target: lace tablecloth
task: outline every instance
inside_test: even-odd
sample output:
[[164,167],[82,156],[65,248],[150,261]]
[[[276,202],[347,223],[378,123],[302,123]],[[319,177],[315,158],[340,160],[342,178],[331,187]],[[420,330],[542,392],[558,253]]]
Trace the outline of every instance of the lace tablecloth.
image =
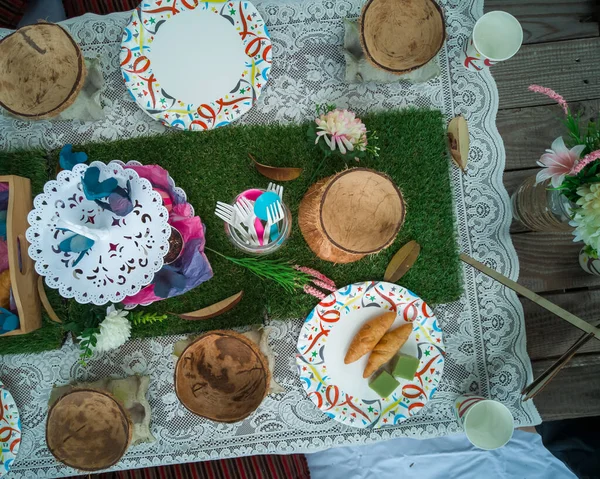
[[[444,332],[448,355],[439,391],[421,414],[397,426],[374,431],[354,429],[326,418],[305,395],[295,370],[294,352],[301,319],[273,323],[272,345],[277,354],[274,376],[288,392],[267,397],[256,413],[239,424],[219,424],[193,416],[178,402],[173,389],[172,344],[181,337],[164,337],[130,342],[117,351],[95,358],[86,369],[77,364],[78,350],[70,341],[59,351],[2,357],[0,377],[15,397],[23,422],[23,442],[11,477],[54,477],[74,474],[73,470],[57,464],[46,447],[44,430],[51,385],[114,376],[149,373],[151,380],[148,396],[153,410],[152,430],[157,442],[133,447],[113,469],[125,469],[253,454],[310,452],[346,444],[366,443],[401,436],[422,438],[459,432],[451,400],[460,393],[475,392],[500,400],[510,408],[518,426],[538,424],[541,420],[531,401],[522,404],[519,391],[533,376],[526,351],[523,311],[515,294],[469,267],[464,267],[465,294],[461,300],[434,308]],[[344,84],[343,33],[343,17],[357,18],[362,0],[254,1],[269,26],[273,42],[273,67],[268,87],[257,104],[239,123],[295,122],[314,117],[315,103],[333,103],[359,112],[413,106],[441,109],[447,119],[462,113],[469,121],[471,136],[470,166],[466,176],[451,168],[460,249],[514,279],[518,277],[518,260],[509,235],[510,205],[501,179],[505,160],[503,144],[494,123],[499,101],[496,86],[489,72],[470,73],[458,61],[459,52],[483,7],[483,0],[441,0],[447,22],[447,41],[439,56],[442,76],[423,84]],[[119,69],[119,53],[122,29],[129,17],[127,13],[104,16],[88,15],[64,22],[87,56],[99,56],[109,88],[103,98],[109,117],[101,122],[27,122],[0,116],[0,148],[56,148],[70,142],[103,141],[165,132],[165,128],[142,112],[126,93]]]

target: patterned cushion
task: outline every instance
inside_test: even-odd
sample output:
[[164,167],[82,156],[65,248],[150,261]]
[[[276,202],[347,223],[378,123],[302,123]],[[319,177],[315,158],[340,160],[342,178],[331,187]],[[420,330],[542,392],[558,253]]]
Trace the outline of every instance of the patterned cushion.
[[[139,5],[140,0],[63,0],[63,3],[66,15],[69,18],[82,15],[86,13],[106,14],[114,12],[133,10]],[[0,0],[0,4],[3,1],[11,1],[9,0]]]
[[0,28],[6,28],[15,29],[18,23],[23,16],[27,8],[28,0],[0,0]]

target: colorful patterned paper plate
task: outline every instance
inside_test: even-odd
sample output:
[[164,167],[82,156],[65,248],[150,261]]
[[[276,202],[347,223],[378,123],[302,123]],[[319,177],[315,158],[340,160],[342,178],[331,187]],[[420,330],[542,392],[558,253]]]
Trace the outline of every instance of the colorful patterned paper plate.
[[[435,393],[442,374],[445,354],[441,330],[432,311],[426,303],[412,292],[395,284],[383,282],[364,282],[347,286],[326,297],[312,311],[306,319],[299,336],[297,347],[297,363],[301,381],[312,401],[328,416],[347,425],[362,428],[378,428],[399,423],[418,413]],[[368,359],[368,355],[351,364],[344,364],[344,358],[353,337],[364,323],[387,311],[395,311],[397,315],[394,328],[405,322],[413,322],[413,332],[401,351],[418,357],[420,362],[416,376],[412,381],[399,379],[400,385],[388,398],[380,398],[368,385],[368,379],[363,379],[362,375]]]
[[270,38],[265,22],[252,3],[247,1],[233,2],[200,2],[196,0],[143,0],[133,14],[123,34],[120,58],[122,73],[130,94],[147,113],[167,126],[189,130],[206,130],[226,125],[243,115],[254,105],[267,81],[271,65],[272,49]]
[[19,449],[21,441],[21,425],[19,413],[12,396],[0,381],[0,478],[8,473],[11,468]]

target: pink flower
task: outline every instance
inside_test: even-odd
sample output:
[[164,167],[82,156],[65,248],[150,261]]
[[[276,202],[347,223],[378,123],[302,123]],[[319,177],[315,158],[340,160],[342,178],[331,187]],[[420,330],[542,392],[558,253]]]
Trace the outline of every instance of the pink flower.
[[578,174],[583,168],[593,161],[600,158],[600,150],[595,150],[597,151],[592,152],[587,155],[578,163],[572,168],[569,174],[573,176]]
[[311,276],[327,284],[334,289],[331,290],[334,291],[337,289],[334,282],[323,274],[316,270],[311,268],[297,265],[295,265],[294,268],[295,269]]
[[541,93],[556,101],[562,108],[565,114],[567,116],[569,112],[567,103],[565,99],[553,90],[552,89],[533,84],[528,87],[528,89],[533,92]]
[[363,151],[367,145],[367,131],[365,126],[360,119],[356,117],[354,113],[347,110],[335,109],[319,116],[315,121],[317,125],[317,135],[315,145],[322,137],[332,151],[338,148],[341,154],[354,150]]
[[327,296],[319,290],[313,287],[305,284],[303,289],[305,293],[312,295],[320,300],[324,299]]
[[570,174],[579,159],[582,152],[585,148],[585,145],[577,145],[569,150],[566,146],[562,137],[558,137],[552,144],[551,149],[547,150],[537,162],[538,165],[545,168],[538,172],[536,179],[536,183],[540,183],[550,178],[552,186],[556,188],[563,182],[565,176]]
[[312,281],[314,285],[319,287],[327,291],[335,292],[337,289],[334,284],[329,283],[315,279],[315,280]]

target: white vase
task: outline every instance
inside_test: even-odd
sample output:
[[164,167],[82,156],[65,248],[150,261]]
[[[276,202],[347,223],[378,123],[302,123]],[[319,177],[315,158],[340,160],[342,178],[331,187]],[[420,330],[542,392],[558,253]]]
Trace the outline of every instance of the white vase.
[[586,272],[593,275],[600,276],[600,259],[596,258],[590,257],[585,250],[585,247],[580,250],[579,255],[579,262],[582,269]]

